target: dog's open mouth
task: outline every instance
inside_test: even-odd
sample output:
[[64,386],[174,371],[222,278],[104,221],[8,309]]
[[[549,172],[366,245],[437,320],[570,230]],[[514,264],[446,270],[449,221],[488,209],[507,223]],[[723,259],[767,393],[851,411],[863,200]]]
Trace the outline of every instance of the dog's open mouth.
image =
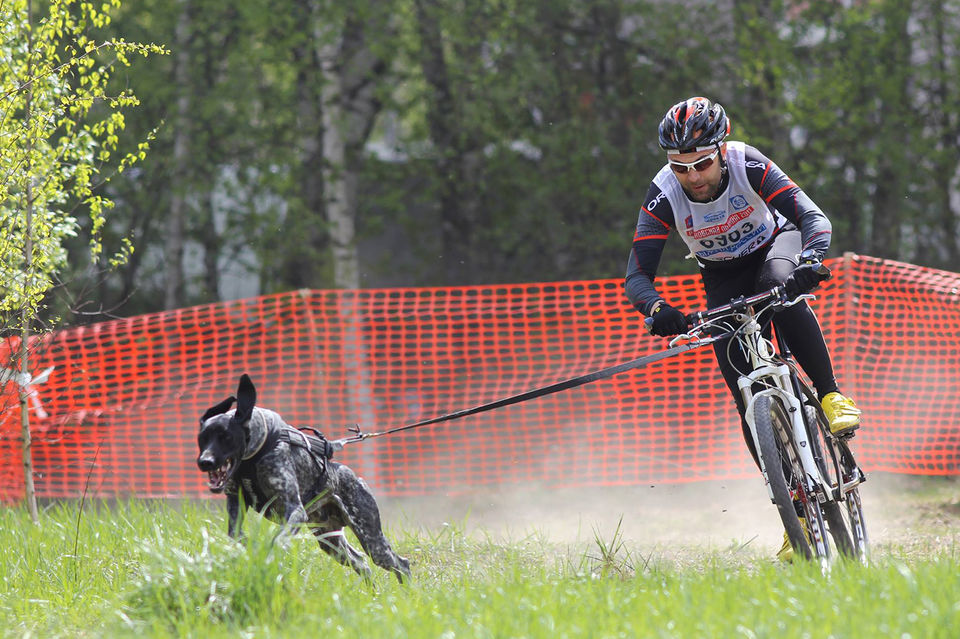
[[209,488],[212,492],[217,493],[223,491],[226,483],[234,466],[234,458],[228,458],[221,466],[214,470],[208,472],[209,482]]

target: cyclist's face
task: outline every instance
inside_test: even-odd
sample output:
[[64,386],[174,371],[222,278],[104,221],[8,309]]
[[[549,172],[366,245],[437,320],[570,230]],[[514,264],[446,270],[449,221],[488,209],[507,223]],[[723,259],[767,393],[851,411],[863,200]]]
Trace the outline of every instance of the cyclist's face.
[[[722,175],[720,157],[716,157],[710,166],[700,172],[691,166],[683,174],[674,172],[675,176],[688,196],[695,201],[710,201],[717,193]],[[668,160],[687,164],[699,162],[710,157],[713,152],[708,150],[669,155]],[[726,150],[726,145],[722,144],[719,156],[725,158]]]

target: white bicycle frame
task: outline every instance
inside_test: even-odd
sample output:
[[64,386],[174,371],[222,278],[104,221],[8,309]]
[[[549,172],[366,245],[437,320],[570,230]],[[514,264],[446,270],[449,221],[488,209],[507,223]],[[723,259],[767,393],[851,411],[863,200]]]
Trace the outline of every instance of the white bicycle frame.
[[[740,376],[737,383],[745,405],[745,416],[756,450],[760,450],[754,414],[754,406],[758,398],[764,396],[776,396],[785,406],[804,474],[803,479],[808,495],[814,495],[820,503],[834,499],[831,485],[821,472],[814,458],[803,419],[803,405],[794,392],[789,367],[776,359],[776,351],[772,343],[762,335],[761,327],[752,308],[748,307],[745,311],[731,314],[742,326],[735,331],[734,339],[744,346],[751,371]],[[757,455],[771,502],[775,502],[763,459]],[[814,299],[814,295],[804,294],[789,302],[784,303],[784,308],[808,299]],[[753,387],[758,384],[764,387],[755,393]],[[674,342],[688,336],[681,334]]]
[[[775,358],[776,353],[773,344],[762,335],[760,324],[752,313],[743,325],[742,336],[734,336],[745,347],[752,372],[739,377],[738,384],[745,406],[745,417],[757,450],[759,445],[756,429],[754,406],[758,398],[764,396],[776,396],[786,409],[799,460],[803,468],[805,483],[808,495],[815,496],[822,503],[833,498],[828,481],[822,475],[813,455],[803,417],[804,406],[794,392],[789,368],[786,364],[777,362]],[[767,473],[762,456],[758,456],[765,480]],[[769,497],[774,502],[773,493],[768,479],[766,485]],[[753,388],[758,382],[764,389],[754,393]]]
[[[783,487],[778,480],[777,496],[769,478],[777,470],[766,468],[755,417],[758,399],[765,398],[782,406],[791,442],[777,441],[778,446],[788,446],[792,467],[800,466],[793,474],[800,473],[803,477],[793,477],[795,487],[800,490],[806,514],[797,513],[798,518],[807,517],[806,533],[813,554],[819,558],[824,571],[829,567],[830,546],[826,534],[828,529],[839,551],[866,561],[866,535],[857,487],[865,479],[843,440],[836,441],[826,432],[820,440],[821,408],[805,403],[810,391],[802,384],[799,389],[792,374],[797,374],[793,362],[783,359],[770,339],[766,339],[754,305],[762,304],[761,314],[776,307],[785,308],[815,297],[807,293],[789,301],[782,286],[748,297],[740,297],[727,304],[687,316],[694,329],[671,340],[671,347],[681,340],[698,340],[706,331],[721,331],[730,337],[729,346],[738,345],[743,348],[750,371],[739,371],[737,386],[743,400],[745,421],[750,432],[770,501],[779,508],[786,527],[789,517],[781,510],[788,505],[776,501]],[[846,503],[851,537],[845,532],[848,527],[838,506],[841,501]],[[833,483],[831,467],[836,474],[837,483]],[[817,449],[824,459],[817,458]],[[778,441],[783,437],[773,433]],[[734,328],[726,320],[733,320]],[[808,436],[807,421],[811,429]]]

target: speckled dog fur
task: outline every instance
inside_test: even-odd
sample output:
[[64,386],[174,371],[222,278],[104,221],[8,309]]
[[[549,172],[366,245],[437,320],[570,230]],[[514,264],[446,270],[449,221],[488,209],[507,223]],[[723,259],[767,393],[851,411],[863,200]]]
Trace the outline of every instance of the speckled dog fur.
[[276,412],[256,406],[256,390],[249,376],[243,375],[238,386],[235,410],[229,410],[235,398],[229,398],[208,410],[202,418],[198,441],[200,452],[197,460],[198,468],[210,474],[210,491],[227,495],[228,533],[233,538],[240,536],[244,511],[250,506],[269,518],[285,525],[284,535],[292,534],[300,524],[305,524],[314,534],[323,550],[364,577],[370,578],[370,569],[362,554],[347,541],[342,532],[345,526],[351,529],[375,564],[394,573],[401,583],[410,576],[409,561],[396,554],[383,534],[378,506],[367,486],[348,466],[327,459],[327,451],[310,451],[301,432],[287,424]]

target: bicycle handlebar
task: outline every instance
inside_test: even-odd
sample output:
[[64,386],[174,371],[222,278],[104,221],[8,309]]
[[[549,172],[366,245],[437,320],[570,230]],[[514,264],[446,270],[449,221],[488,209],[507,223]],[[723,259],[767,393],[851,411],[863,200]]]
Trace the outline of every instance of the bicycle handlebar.
[[[730,301],[730,303],[709,309],[693,312],[686,315],[687,326],[695,327],[709,320],[724,316],[734,312],[744,312],[749,307],[769,301],[777,300],[780,306],[790,306],[804,299],[812,299],[811,295],[803,294],[791,299],[787,293],[785,285],[781,284],[766,291],[749,296],[741,296]],[[822,282],[831,277],[831,271],[821,263],[819,272]],[[649,333],[653,323],[652,317],[646,317],[644,323]]]
[[702,311],[697,311],[686,315],[688,326],[695,326],[709,320],[724,316],[736,312],[744,312],[749,307],[770,301],[777,301],[783,303],[790,302],[784,285],[778,285],[767,291],[749,296],[742,296],[732,299],[730,303]]

